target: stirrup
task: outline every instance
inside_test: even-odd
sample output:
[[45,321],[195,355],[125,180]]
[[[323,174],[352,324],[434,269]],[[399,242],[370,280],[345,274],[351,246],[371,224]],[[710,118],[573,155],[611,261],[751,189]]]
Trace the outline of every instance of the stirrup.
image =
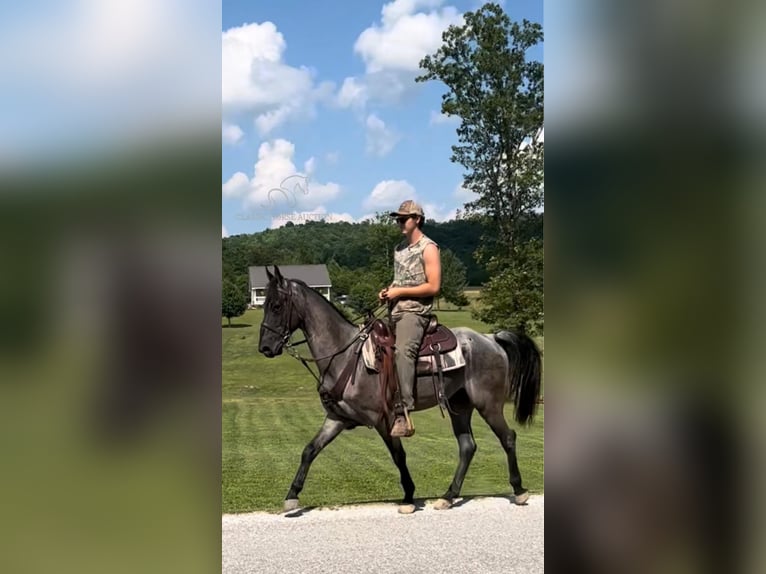
[[414,434],[415,430],[414,424],[412,420],[409,415],[409,409],[405,408],[404,411],[404,416],[408,429],[411,433],[412,434]]

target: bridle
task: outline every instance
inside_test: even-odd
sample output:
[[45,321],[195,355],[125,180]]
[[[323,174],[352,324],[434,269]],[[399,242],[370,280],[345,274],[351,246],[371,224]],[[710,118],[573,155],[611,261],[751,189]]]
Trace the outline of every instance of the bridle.
[[291,346],[289,340],[291,336],[291,330],[293,307],[293,300],[289,291],[284,291],[278,288],[277,289],[277,293],[284,295],[288,302],[288,319],[286,324],[284,330],[280,331],[269,325],[264,321],[261,324],[262,327],[276,334],[280,337],[280,345],[288,349]]

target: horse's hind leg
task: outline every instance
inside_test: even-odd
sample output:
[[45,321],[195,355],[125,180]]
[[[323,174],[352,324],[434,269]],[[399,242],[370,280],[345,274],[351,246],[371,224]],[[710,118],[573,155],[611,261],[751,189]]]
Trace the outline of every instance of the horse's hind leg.
[[303,488],[308,471],[313,461],[322,449],[338,436],[346,427],[345,423],[335,420],[326,417],[319,431],[309,444],[304,448],[301,459],[301,463],[293,481],[284,503],[284,511],[294,510],[299,507],[298,496]]
[[[400,438],[395,438],[390,436],[386,425],[377,427],[378,432],[388,448],[393,460],[400,472],[401,484],[404,492],[403,505],[411,506],[414,505],[414,496],[415,486],[406,464],[406,455]],[[400,513],[405,511],[400,508]]]
[[516,504],[523,504],[529,497],[528,491],[522,486],[522,480],[518,465],[516,454],[516,432],[508,426],[501,409],[480,413],[498,438],[507,455],[510,483],[514,492]]
[[452,483],[442,498],[435,503],[435,509],[445,509],[450,507],[454,499],[459,496],[468,469],[477,447],[472,433],[471,422],[473,407],[468,404],[467,395],[464,402],[456,395],[451,401],[451,407],[450,416],[454,434],[458,442],[459,452],[459,462]]

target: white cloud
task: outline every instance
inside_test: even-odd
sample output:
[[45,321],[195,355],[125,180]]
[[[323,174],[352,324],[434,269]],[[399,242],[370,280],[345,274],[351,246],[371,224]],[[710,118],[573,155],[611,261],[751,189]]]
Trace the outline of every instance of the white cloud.
[[228,29],[222,33],[222,102],[224,113],[251,112],[255,114],[255,125],[261,135],[266,135],[284,122],[297,117],[314,115],[314,100],[326,96],[329,87],[325,84],[315,87],[312,72],[306,67],[295,68],[282,61],[286,43],[283,36],[272,22],[252,23]]
[[451,116],[435,111],[431,111],[430,116],[429,125],[452,124],[459,124],[460,120],[459,116]]
[[225,226],[222,225],[222,238],[228,237],[229,235],[229,234]]
[[384,121],[374,114],[370,114],[367,118],[365,123],[366,127],[366,149],[369,154],[379,157],[383,157],[391,152],[399,139],[399,136],[393,131],[387,127]]
[[358,218],[356,221],[360,223],[366,220],[373,221],[374,221],[376,217],[376,213],[368,213]]
[[368,90],[368,86],[362,81],[353,77],[346,77],[338,92],[336,100],[338,105],[344,108],[364,108],[369,97]]
[[346,212],[342,213],[329,213],[325,219],[328,223],[341,222],[341,221],[350,223],[354,223],[355,219],[349,213]]
[[[295,150],[295,145],[283,138],[262,143],[259,148],[257,161],[254,165],[252,178],[242,172],[235,173],[222,187],[223,197],[242,197],[246,208],[255,212],[272,212],[287,213],[293,210],[312,209],[337,197],[342,191],[337,183],[322,183],[315,181],[305,172],[299,172],[293,161]],[[315,169],[315,159],[310,157],[303,166],[311,170]]]
[[463,187],[461,182],[456,187],[452,195],[453,198],[459,201],[463,204],[475,200],[479,197],[474,192]]
[[264,136],[268,134],[281,124],[286,122],[295,111],[288,104],[277,109],[266,112],[257,116],[254,121],[254,125],[261,136]]
[[311,176],[314,172],[316,168],[316,158],[312,156],[312,157],[307,160],[304,164],[304,172],[307,176]]
[[415,199],[415,188],[405,180],[385,180],[378,183],[368,197],[364,200],[363,205],[365,209],[395,210],[404,201],[408,199]]
[[325,207],[320,205],[314,208],[310,211],[297,211],[280,214],[272,218],[270,228],[278,228],[283,226],[290,222],[296,225],[301,225],[311,221],[324,221],[330,223],[345,221],[351,223],[355,221],[353,217],[348,213],[338,213],[332,212],[328,213]]
[[335,199],[341,194],[341,187],[336,183],[331,183],[321,184],[308,180],[308,188],[305,194],[309,197],[302,201],[299,200],[298,205],[314,206],[317,202],[327,202]]
[[[419,71],[419,62],[425,55],[435,52],[442,44],[441,34],[452,24],[461,24],[462,16],[455,7],[448,6],[438,10],[441,0],[395,0],[383,6],[381,13],[382,17],[380,24],[374,24],[361,33],[354,46],[354,51],[361,56],[366,65],[366,72],[373,73],[385,70],[397,70],[415,73]],[[426,8],[426,12],[418,11]]]
[[395,0],[383,6],[380,20],[361,32],[354,45],[354,52],[360,56],[365,64],[365,74],[360,77],[347,77],[338,92],[335,101],[338,106],[363,109],[371,101],[389,104],[398,102],[407,92],[415,89],[414,78],[420,73],[419,62],[424,57],[435,52],[442,44],[441,34],[452,24],[462,24],[463,18],[456,8],[449,6],[440,9],[443,0]]
[[224,144],[232,145],[236,144],[243,140],[244,133],[238,125],[224,123],[222,126],[222,140]]
[[340,159],[340,153],[336,151],[334,152],[328,152],[325,156],[325,162],[331,165],[334,165],[338,163]]
[[395,22],[401,18],[410,14],[419,8],[433,8],[442,4],[444,0],[396,0],[384,5],[381,11],[383,23],[391,23]]
[[244,172],[236,172],[222,186],[222,193],[224,197],[230,198],[241,197],[246,193],[249,185],[249,178]]
[[407,92],[413,90],[415,85],[414,80],[415,74],[392,70],[384,70],[367,74],[362,77],[347,77],[344,82],[334,101],[335,105],[344,108],[351,108],[362,112],[370,101],[378,102],[384,104],[394,104],[400,101]]
[[443,204],[438,205],[433,203],[424,203],[423,208],[426,219],[439,222],[443,222],[453,220],[456,218],[457,210],[456,208],[450,209]]

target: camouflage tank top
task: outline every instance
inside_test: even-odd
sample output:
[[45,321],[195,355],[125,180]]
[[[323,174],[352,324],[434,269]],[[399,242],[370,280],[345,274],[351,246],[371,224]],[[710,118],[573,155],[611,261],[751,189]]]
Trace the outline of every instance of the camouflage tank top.
[[[417,286],[427,282],[423,252],[427,245],[432,244],[439,246],[424,234],[417,242],[410,246],[406,240],[396,247],[394,255],[394,280],[392,285],[396,287],[408,287]],[[414,313],[420,315],[430,315],[433,309],[433,297],[423,297],[421,298],[400,298],[394,306],[391,312],[393,318],[406,313]]]

